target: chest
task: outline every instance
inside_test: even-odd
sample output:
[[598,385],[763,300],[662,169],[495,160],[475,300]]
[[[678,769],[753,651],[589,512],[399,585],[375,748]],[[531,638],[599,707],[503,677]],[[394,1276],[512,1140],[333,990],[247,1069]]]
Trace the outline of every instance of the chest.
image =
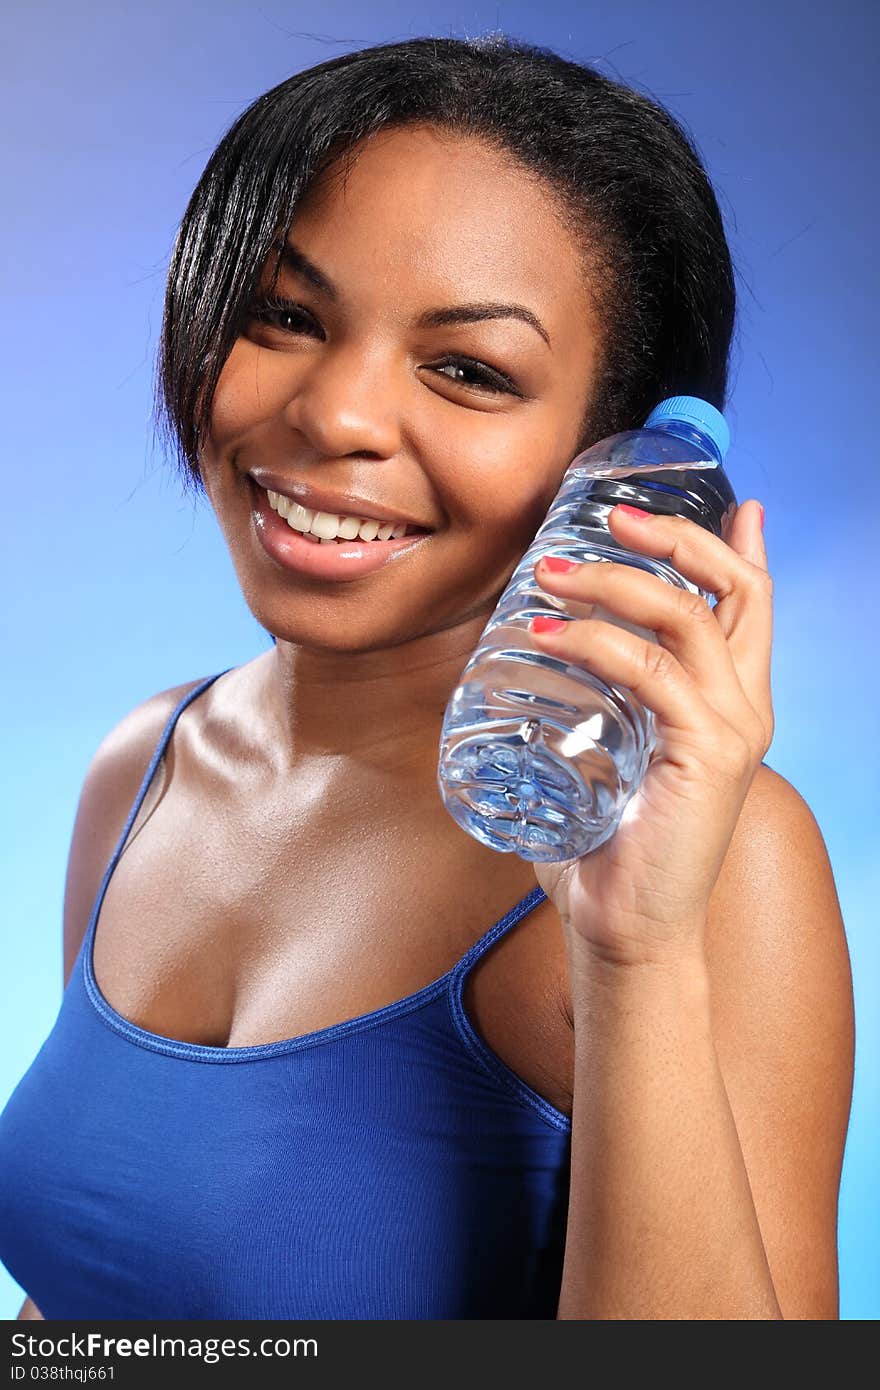
[[444,1086],[426,1084],[425,1053],[442,1028],[442,1000],[394,1020],[390,1030],[368,1028],[339,1037],[333,1046],[291,1049],[253,1065],[196,1065],[131,1043],[94,1021],[75,990],[0,1123],[0,1256],[47,1318],[348,1319],[553,1318],[557,1307],[565,1240],[569,1170],[568,1133],[552,1127],[455,1057],[433,1079]]
[[[164,768],[160,766],[103,896],[93,946],[94,973],[102,993],[116,1012],[149,1031],[184,1041],[223,1047],[250,1046],[304,1035],[402,1000],[446,973],[486,931],[536,886],[532,867],[513,856],[499,856],[423,816],[328,818],[311,805],[263,797],[244,806],[207,800],[202,789],[190,796],[177,778],[173,796],[163,794]],[[543,901],[522,916],[479,960],[466,977],[462,1001],[473,1028],[495,1054],[541,1096],[570,1116],[574,1037],[563,1013],[568,968],[561,926],[553,905]]]

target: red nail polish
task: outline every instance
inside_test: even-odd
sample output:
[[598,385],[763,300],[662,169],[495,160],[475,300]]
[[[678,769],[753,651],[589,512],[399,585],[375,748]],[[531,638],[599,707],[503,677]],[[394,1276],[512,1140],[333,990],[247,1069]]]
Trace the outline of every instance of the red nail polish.
[[641,519],[653,516],[654,514],[642,509],[626,504],[617,504],[616,510],[624,513],[638,519]]
[[577,568],[577,562],[572,561],[561,557],[553,556],[545,556],[543,559],[543,564],[548,571],[553,572],[565,573]]
[[532,619],[530,626],[532,631],[539,633],[546,633],[555,632],[560,630],[567,625],[568,620],[556,618],[544,615],[539,615]]

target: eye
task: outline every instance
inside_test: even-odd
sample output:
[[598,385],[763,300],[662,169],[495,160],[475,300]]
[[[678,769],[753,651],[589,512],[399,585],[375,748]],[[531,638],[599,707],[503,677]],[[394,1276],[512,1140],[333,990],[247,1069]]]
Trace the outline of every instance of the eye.
[[[270,295],[254,297],[245,312],[245,318],[258,321],[280,329],[285,332],[297,333],[312,330],[318,326],[304,308],[291,300]],[[293,321],[291,327],[285,320]]]
[[[450,370],[454,373],[446,378],[466,389],[488,394],[509,394],[522,396],[514,382],[498,370],[469,357],[461,355],[450,355],[439,364],[431,368],[441,374]],[[273,295],[257,295],[244,312],[244,319],[258,321],[287,333],[314,333],[320,327],[310,313],[302,306],[291,300]]]
[[[456,355],[449,357],[434,370],[440,371],[451,367],[455,375],[448,378],[458,384],[464,385],[468,389],[475,389],[493,394],[510,393],[516,395],[520,394],[511,380],[497,370],[470,358]],[[470,386],[468,382],[462,380],[460,374],[469,375],[476,380],[476,388]]]

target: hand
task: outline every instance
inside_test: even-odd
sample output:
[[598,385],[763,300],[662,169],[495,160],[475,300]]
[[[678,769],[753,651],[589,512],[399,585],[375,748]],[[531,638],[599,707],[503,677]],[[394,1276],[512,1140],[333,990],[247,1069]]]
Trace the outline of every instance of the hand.
[[684,577],[718,599],[716,605],[626,563],[585,561],[566,573],[551,573],[542,561],[535,566],[536,579],[548,593],[580,603],[600,604],[618,616],[657,633],[656,644],[611,623],[592,618],[567,620],[561,632],[533,633],[536,645],[631,691],[655,716],[656,744],[643,780],[610,840],[583,857],[554,864],[534,864],[538,882],[559,912],[565,930],[587,941],[601,957],[616,963],[651,961],[702,947],[702,931],[711,897],[752,779],[772,740],[774,725],[770,684],[773,585],[768,573],[759,502],[750,501],[738,507],[726,542],[684,517],[651,516],[643,520],[614,508],[609,515],[610,532],[625,548],[668,561]]

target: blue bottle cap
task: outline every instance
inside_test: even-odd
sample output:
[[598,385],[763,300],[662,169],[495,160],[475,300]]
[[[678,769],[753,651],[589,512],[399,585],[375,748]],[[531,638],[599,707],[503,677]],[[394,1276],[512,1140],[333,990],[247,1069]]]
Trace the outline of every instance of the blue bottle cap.
[[730,431],[722,413],[709,403],[699,398],[684,396],[677,396],[666,399],[654,408],[645,423],[645,428],[650,428],[662,422],[678,420],[696,427],[709,437],[723,460],[730,443]]

